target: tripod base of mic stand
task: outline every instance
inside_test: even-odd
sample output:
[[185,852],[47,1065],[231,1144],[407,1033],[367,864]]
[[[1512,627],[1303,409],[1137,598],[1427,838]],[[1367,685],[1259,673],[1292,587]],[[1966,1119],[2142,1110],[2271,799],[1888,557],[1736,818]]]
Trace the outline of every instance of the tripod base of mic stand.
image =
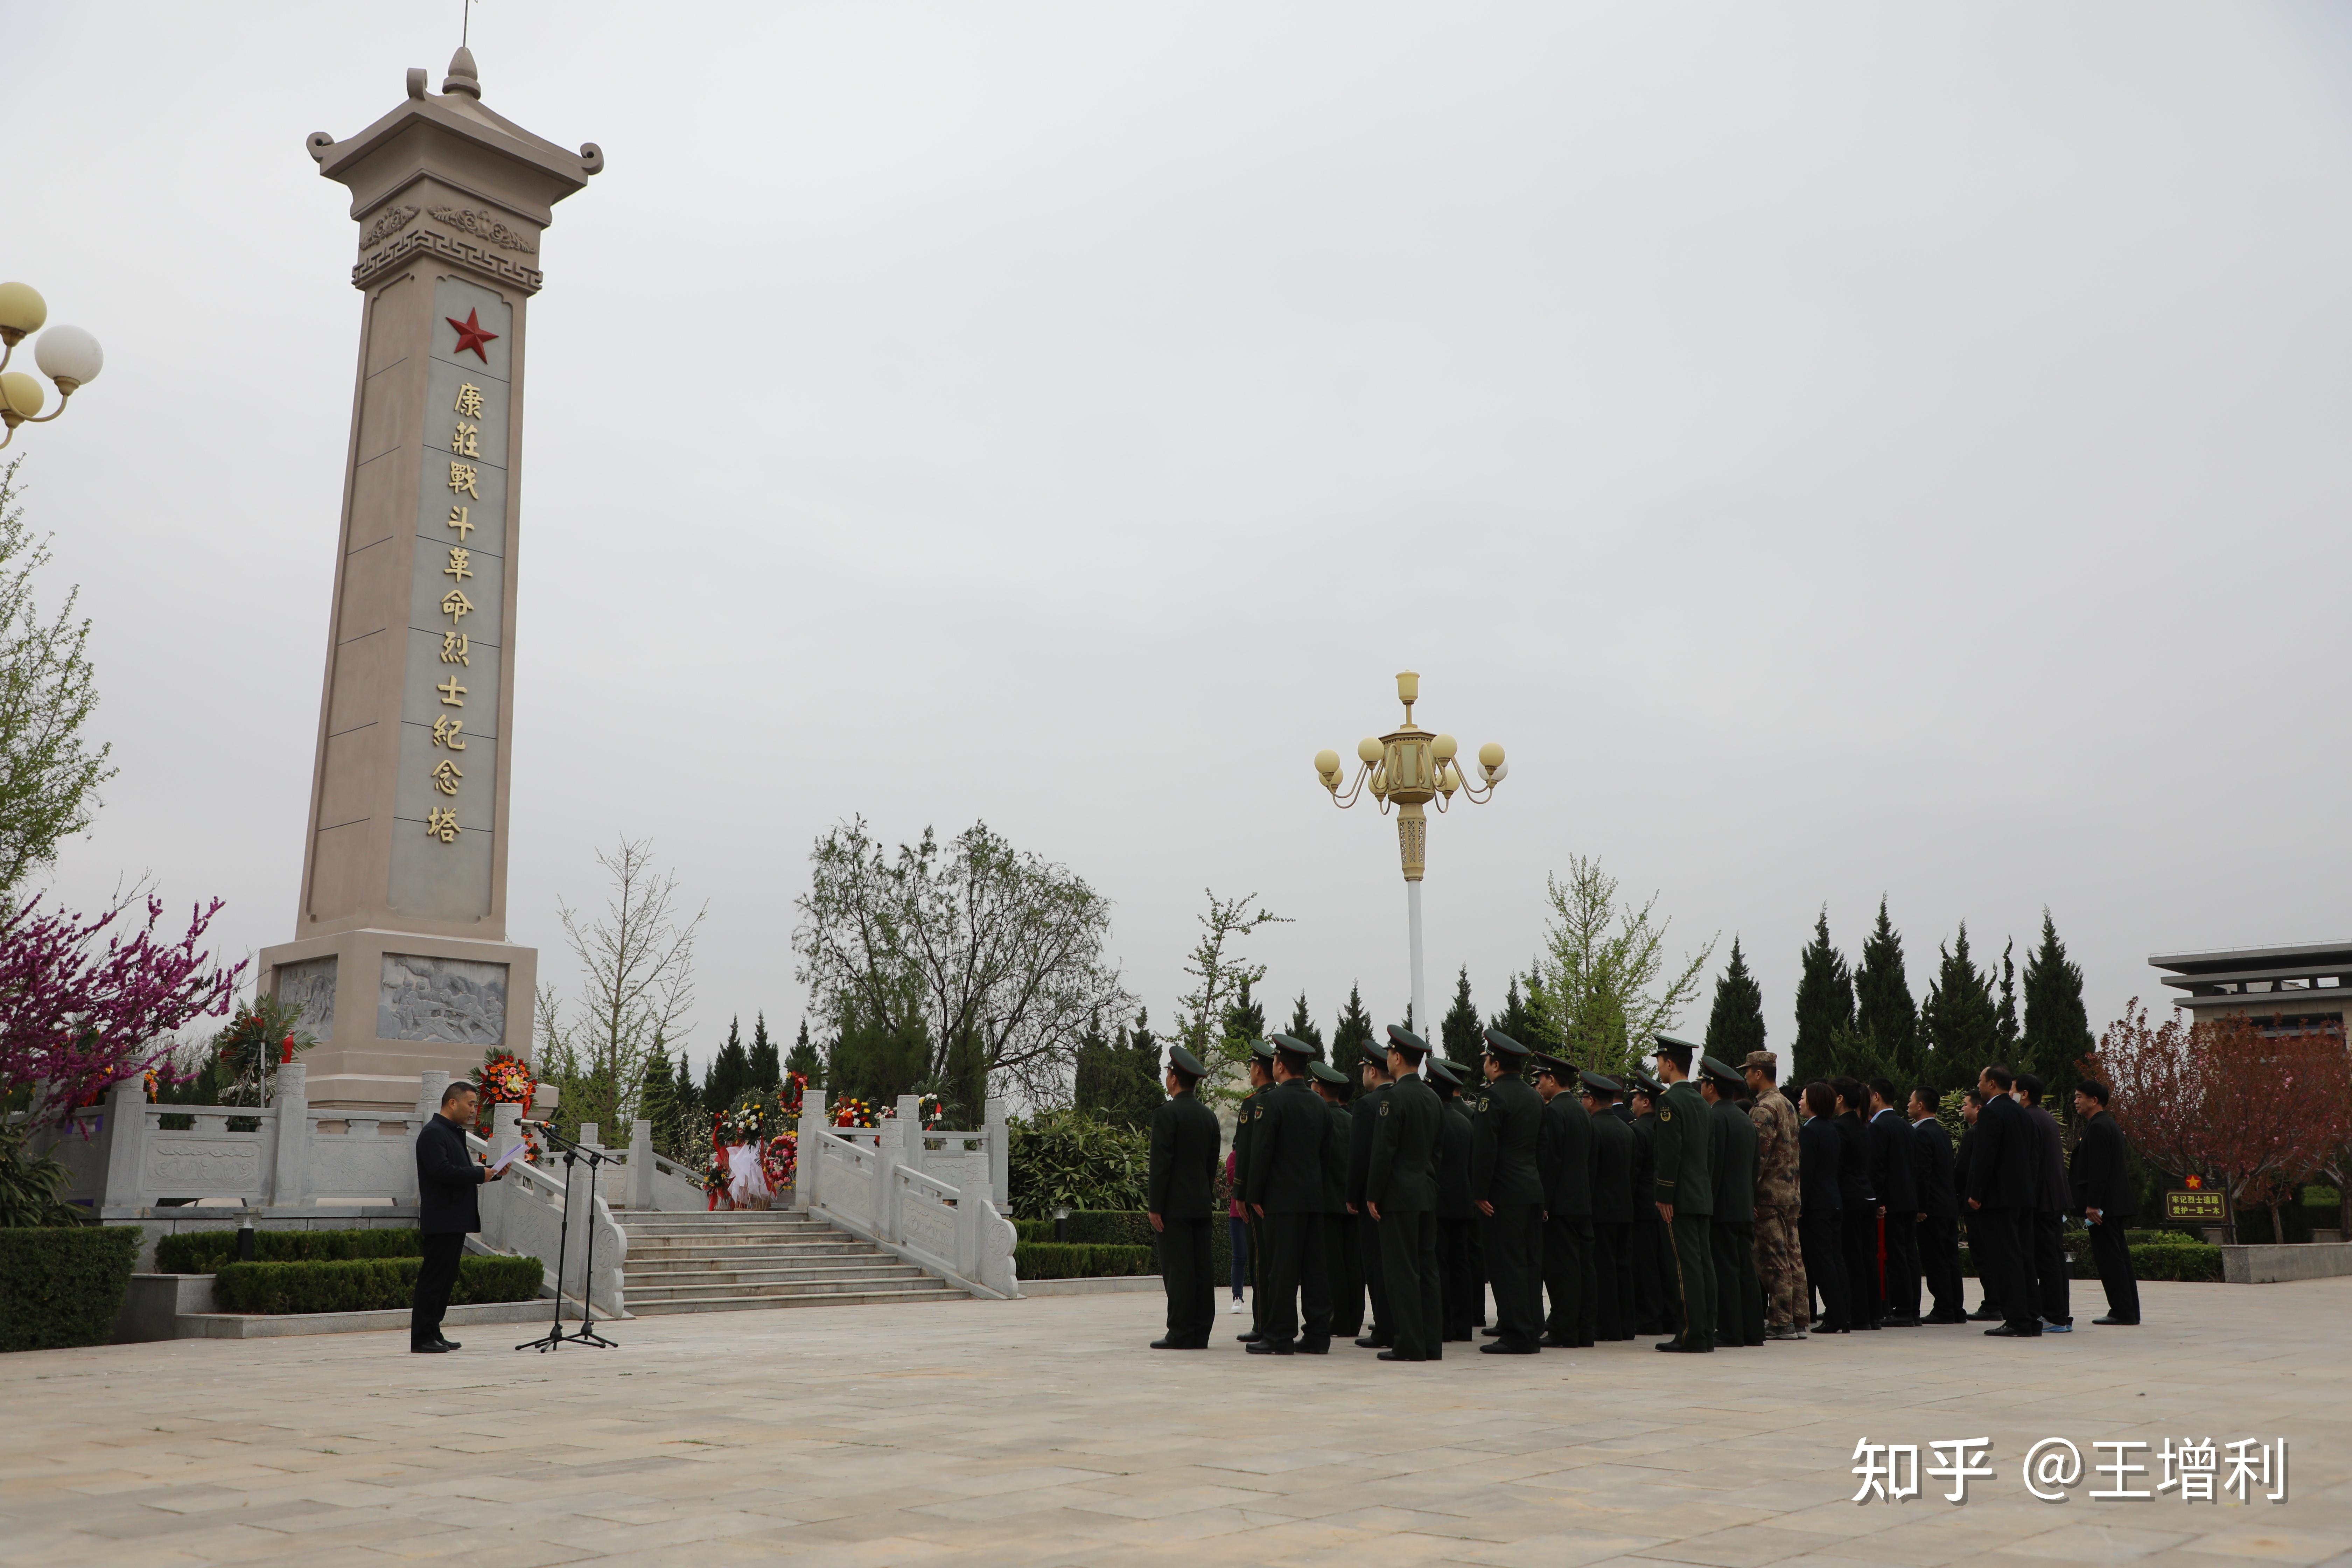
[[583,1321],[580,1329],[562,1338],[572,1342],[588,1344],[603,1348],[619,1348],[616,1342],[611,1341],[595,1332],[588,1322]]
[[544,1334],[516,1346],[515,1350],[534,1349],[543,1353],[568,1342],[591,1345],[602,1348],[619,1348],[617,1343],[595,1332],[590,1321],[584,1319],[580,1327],[568,1334],[562,1331],[560,1321]]

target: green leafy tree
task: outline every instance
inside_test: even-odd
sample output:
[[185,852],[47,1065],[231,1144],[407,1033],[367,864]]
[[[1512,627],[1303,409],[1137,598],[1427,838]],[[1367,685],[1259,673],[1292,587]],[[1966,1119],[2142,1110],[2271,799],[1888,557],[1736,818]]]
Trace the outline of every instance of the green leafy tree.
[[796,1041],[790,1049],[782,1065],[785,1071],[799,1074],[813,1087],[824,1088],[824,1062],[820,1053],[811,1041],[805,1016],[800,1024]]
[[1796,1028],[1790,1079],[1799,1084],[1836,1076],[1841,1071],[1840,1043],[1854,1030],[1854,1003],[1853,981],[1845,959],[1832,944],[1824,904],[1818,917],[1814,939],[1801,953],[1801,977],[1795,999]]
[[1196,916],[1202,932],[1187,959],[1185,972],[1194,984],[1179,1000],[1178,1039],[1211,1069],[1211,1076],[1200,1088],[1206,1102],[1222,1108],[1246,1093],[1248,1047],[1264,1034],[1263,1012],[1250,1002],[1257,1033],[1236,1037],[1232,1009],[1247,999],[1251,988],[1265,978],[1265,965],[1245,962],[1239,954],[1240,943],[1265,925],[1290,922],[1261,907],[1253,910],[1255,893],[1223,900],[1206,889],[1207,910]]
[[1964,921],[1951,947],[1939,949],[1939,966],[1920,1012],[1920,1032],[1926,1047],[1920,1074],[1916,1081],[1928,1082],[1942,1089],[1964,1089],[1974,1083],[1982,1068],[1997,1058],[2000,1016],[1992,996],[1990,979],[1974,966]]
[[1918,1021],[1916,1003],[1908,985],[1901,938],[1892,926],[1883,896],[1873,933],[1865,942],[1853,978],[1856,1004],[1856,1026],[1874,1056],[1895,1070],[1890,1075],[1901,1079],[1918,1078],[1919,1068],[1917,1043]]
[[1110,902],[1071,870],[1020,850],[980,822],[943,846],[928,827],[919,842],[887,852],[858,818],[827,830],[812,849],[810,889],[796,900],[795,977],[809,986],[819,1016],[880,1032],[900,1048],[919,1038],[929,1057],[920,1080],[950,1081],[958,1098],[976,1106],[1000,1076],[1037,1103],[1058,1102],[1068,1093],[1076,1045],[1094,1017],[1120,1014],[1131,1003],[1108,954]]
[[1766,1031],[1760,989],[1746,964],[1739,941],[1736,934],[1725,973],[1718,978],[1705,1038],[1705,1052],[1737,1068],[1742,1065],[1748,1052],[1765,1049]]
[[936,1054],[920,1021],[921,1013],[900,998],[898,1005],[879,1005],[868,1011],[856,997],[845,995],[840,1001],[827,1058],[825,1078],[829,1094],[861,1098],[879,1110],[905,1093],[920,1092],[927,1082],[938,1079],[929,1070]]
[[1373,1020],[1362,1003],[1359,985],[1351,983],[1349,996],[1339,1017],[1331,1038],[1329,1055],[1333,1061],[1352,1064],[1360,1059],[1361,1047],[1375,1037]]
[[1529,988],[1528,1004],[1542,1025],[1538,1036],[1554,1040],[1579,1066],[1610,1073],[1633,1066],[1654,1034],[1672,1028],[1684,1009],[1695,999],[1716,939],[1676,966],[1665,956],[1664,942],[1671,922],[1656,915],[1657,893],[1639,906],[1618,900],[1619,880],[1605,872],[1597,858],[1570,856],[1567,877],[1548,876],[1548,897],[1551,911]]
[[1465,963],[1458,971],[1457,986],[1449,1009],[1442,1021],[1438,1044],[1444,1059],[1460,1062],[1475,1061],[1483,1048],[1483,1026],[1474,1003]]
[[1057,1207],[1074,1210],[1141,1210],[1148,1203],[1149,1142],[1146,1131],[1108,1123],[1072,1109],[1055,1109],[1009,1121],[1007,1158],[1009,1194],[1013,1216],[1025,1219],[1047,1219]]
[[745,1089],[752,1087],[749,1058],[740,1036],[740,1017],[730,1019],[729,1037],[714,1057],[706,1075],[700,1096],[701,1103],[715,1110],[731,1106]]
[[0,470],[0,891],[14,892],[32,875],[54,862],[59,842],[89,829],[99,804],[98,787],[117,772],[108,765],[110,744],[90,745],[81,733],[97,703],[94,671],[85,647],[91,623],[77,616],[79,587],[68,588],[56,614],[44,617],[34,604],[32,578],[50,559],[47,538],[30,533],[17,500],[20,457]]
[[749,1053],[749,1086],[772,1092],[780,1089],[782,1083],[782,1068],[777,1047],[766,1031],[763,1011],[755,1015],[755,1031]]
[[2070,961],[2046,906],[2041,942],[2028,960],[2023,977],[2023,1028],[2020,1050],[2022,1070],[2034,1071],[2049,1089],[2044,1104],[2071,1108],[2074,1090],[2080,1079],[2079,1061],[2095,1048],[2084,1000],[2082,970]]

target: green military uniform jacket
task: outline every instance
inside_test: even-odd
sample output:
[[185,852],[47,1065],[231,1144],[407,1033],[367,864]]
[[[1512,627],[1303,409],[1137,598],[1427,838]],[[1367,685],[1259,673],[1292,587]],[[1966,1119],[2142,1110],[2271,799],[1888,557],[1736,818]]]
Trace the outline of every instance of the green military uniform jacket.
[[1458,1099],[1444,1104],[1447,1113],[1441,1120],[1438,1164],[1439,1198],[1437,1212],[1440,1220],[1465,1220],[1477,1217],[1470,1194],[1469,1178],[1473,1140],[1472,1121]]
[[1536,1090],[1517,1076],[1507,1074],[1486,1084],[1478,1092],[1473,1127],[1472,1194],[1475,1201],[1484,1201],[1497,1207],[1542,1204],[1544,1194],[1536,1163],[1542,1103]]
[[1322,1149],[1323,1196],[1322,1211],[1328,1215],[1345,1215],[1349,1170],[1354,1118],[1346,1103],[1325,1102],[1328,1127]]
[[1374,1139],[1366,1189],[1368,1202],[1380,1205],[1383,1215],[1433,1212],[1438,1205],[1437,1165],[1444,1110],[1436,1094],[1416,1073],[1398,1079],[1374,1119]]
[[1235,1198],[1247,1202],[1248,1184],[1252,1165],[1252,1152],[1257,1125],[1265,1097],[1273,1091],[1274,1086],[1270,1084],[1245,1096],[1237,1108],[1233,1144],[1236,1160],[1232,1192]]
[[1190,1091],[1163,1101],[1151,1114],[1147,1200],[1150,1211],[1171,1219],[1206,1218],[1212,1209],[1220,1136],[1215,1116]]
[[1714,1219],[1725,1222],[1747,1222],[1755,1219],[1759,1142],[1754,1122],[1738,1102],[1723,1099],[1709,1109],[1717,1134],[1711,1152],[1713,1163]]
[[1327,1107],[1305,1079],[1293,1079],[1258,1099],[1252,1122],[1252,1163],[1246,1188],[1247,1200],[1268,1213],[1320,1213],[1322,1206],[1322,1152],[1329,1129]]
[[1653,1139],[1654,1201],[1673,1205],[1678,1216],[1712,1215],[1714,1193],[1710,1155],[1714,1138],[1712,1110],[1686,1079],[1670,1086],[1657,1107],[1657,1126]]

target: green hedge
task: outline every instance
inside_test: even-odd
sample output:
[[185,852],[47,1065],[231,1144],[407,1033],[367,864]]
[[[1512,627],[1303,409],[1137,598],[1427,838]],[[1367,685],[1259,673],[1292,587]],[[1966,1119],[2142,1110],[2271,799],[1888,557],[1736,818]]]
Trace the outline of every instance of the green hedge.
[[[256,1228],[256,1262],[319,1261],[421,1257],[421,1233],[416,1227],[321,1230]],[[237,1232],[233,1228],[181,1233],[160,1239],[156,1246],[156,1271],[167,1273],[211,1273],[236,1258]]]
[[[1073,1210],[1064,1223],[1065,1243],[1055,1243],[1053,1220],[1014,1220],[1017,1235],[1016,1258],[1023,1279],[1094,1277],[1104,1274],[1158,1275],[1156,1235],[1144,1210]],[[1212,1277],[1221,1291],[1230,1286],[1232,1252],[1230,1228],[1223,1215],[1210,1220]],[[1063,1258],[1082,1248],[1117,1254],[1123,1261],[1118,1268],[1069,1268]],[[1032,1272],[1033,1258],[1044,1272]],[[1034,1247],[1048,1250],[1033,1254]]]
[[0,1229],[0,1352],[110,1342],[143,1236],[136,1226],[81,1226]]
[[[2221,1248],[2186,1240],[2131,1244],[2129,1249],[2135,1276],[2137,1279],[2195,1282],[2221,1282],[2223,1279]],[[2069,1279],[2096,1279],[2096,1270],[2086,1246],[2070,1257]],[[1962,1276],[1973,1279],[1977,1274],[1969,1247],[1962,1247],[1959,1253]]]
[[1155,1250],[1150,1247],[1044,1242],[1024,1242],[1015,1248],[1014,1260],[1019,1279],[1027,1280],[1155,1275],[1159,1272]]
[[[421,1258],[398,1258],[227,1263],[217,1268],[215,1284],[215,1309],[224,1313],[281,1314],[404,1309],[412,1304]],[[538,1258],[467,1256],[460,1259],[460,1271],[450,1299],[453,1304],[522,1301],[538,1298],[545,1270]]]

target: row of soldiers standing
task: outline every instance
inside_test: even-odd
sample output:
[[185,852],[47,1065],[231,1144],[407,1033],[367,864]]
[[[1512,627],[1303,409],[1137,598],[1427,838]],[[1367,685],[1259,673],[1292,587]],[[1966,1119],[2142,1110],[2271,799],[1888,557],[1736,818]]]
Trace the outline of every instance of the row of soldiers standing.
[[[1253,1327],[1238,1336],[1254,1354],[1326,1353],[1335,1334],[1395,1361],[1434,1360],[1486,1323],[1488,1286],[1496,1306],[1484,1352],[1516,1355],[1664,1333],[1659,1350],[1695,1352],[1802,1335],[1808,1297],[1798,1246],[1798,1128],[1769,1052],[1753,1052],[1741,1070],[1705,1058],[1703,1090],[1690,1082],[1695,1046],[1659,1036],[1656,1076],[1589,1073],[1489,1029],[1478,1066],[1433,1060],[1420,1036],[1391,1026],[1385,1050],[1365,1047],[1362,1094],[1344,1100],[1347,1075],[1313,1043],[1283,1034],[1255,1045],[1234,1134],[1234,1196],[1247,1215]],[[1171,1053],[1168,1100],[1152,1120],[1150,1200],[1169,1299],[1168,1333],[1153,1348],[1207,1349],[1215,1317],[1207,1230],[1219,1141],[1215,1119],[1192,1091],[1206,1069],[1181,1047]]]

